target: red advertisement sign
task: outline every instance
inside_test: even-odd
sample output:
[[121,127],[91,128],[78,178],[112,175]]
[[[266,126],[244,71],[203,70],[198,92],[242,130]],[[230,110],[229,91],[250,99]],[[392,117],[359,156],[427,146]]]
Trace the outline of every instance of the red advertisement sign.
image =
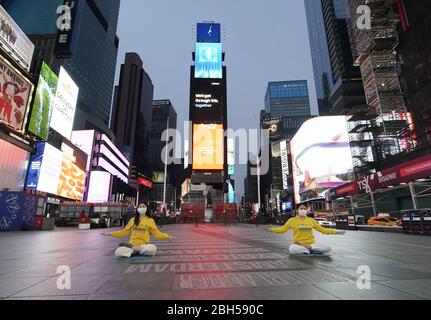
[[150,181],[146,179],[142,178],[138,178],[138,184],[142,185],[150,189],[154,188],[153,187],[153,183]]
[[0,123],[4,123],[18,132],[23,132],[25,128],[25,124],[27,119],[28,107],[29,102],[33,89],[32,83],[0,55]]
[[415,180],[430,177],[431,175],[431,155],[427,155],[404,163],[360,179],[331,190],[330,193],[330,198],[333,199],[349,196],[362,193],[368,193],[380,189],[384,189],[390,186],[394,186],[403,183],[408,183]]

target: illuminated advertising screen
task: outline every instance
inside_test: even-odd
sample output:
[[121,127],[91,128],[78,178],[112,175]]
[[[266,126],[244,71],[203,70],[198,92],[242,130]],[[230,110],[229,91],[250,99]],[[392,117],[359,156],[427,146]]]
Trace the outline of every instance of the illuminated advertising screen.
[[26,190],[31,190],[49,193],[55,195],[75,200],[82,201],[85,187],[87,159],[87,155],[71,143],[63,143],[61,151],[45,142],[40,142],[36,144],[36,152],[32,157],[26,185]]
[[0,139],[0,155],[1,153],[0,162],[0,190],[18,191],[22,191],[24,187],[28,164],[30,155],[27,151],[13,145],[5,141]]
[[320,117],[309,120],[303,124],[291,142],[291,153],[292,157],[295,195],[295,202],[300,203],[312,199],[324,197],[324,193],[329,189],[342,185],[351,181],[353,168],[352,158],[345,116],[334,116],[332,117]]
[[56,195],[67,198],[82,201],[84,196],[86,177],[87,155],[78,148],[72,144],[66,143],[62,143],[62,150],[63,154],[61,168],[58,184]]
[[38,84],[30,118],[28,129],[28,131],[45,141],[48,139],[51,117],[54,106],[57,87],[58,80],[58,76],[51,70],[47,64],[43,63],[41,69],[39,77]]
[[78,87],[63,67],[61,67],[58,82],[54,106],[50,125],[52,129],[56,131],[64,137],[70,140],[75,116],[77,102],[79,91]]
[[185,196],[190,192],[191,188],[191,179],[189,178],[187,178],[183,183],[181,186],[181,197],[183,197]]
[[91,171],[90,179],[88,191],[87,202],[94,203],[104,203],[110,201],[111,183],[112,176],[109,172],[101,171]]
[[198,23],[197,26],[197,42],[210,43],[220,43],[221,41],[221,25],[216,23]]
[[163,177],[165,176],[163,172],[153,172],[152,177],[152,182],[155,183],[164,183],[165,178]]
[[228,146],[227,151],[228,155],[227,159],[228,163],[228,175],[234,175],[235,173],[235,140],[233,139],[228,139]]
[[195,68],[195,78],[214,79],[223,79],[222,56],[222,43],[196,43]]
[[0,55],[0,123],[3,123],[17,132],[24,132],[26,124],[29,104],[33,90],[33,84],[26,78],[5,59]]
[[219,124],[193,124],[193,170],[224,170],[224,134],[223,125]]
[[61,172],[61,168],[63,159],[63,152],[59,150],[47,143],[38,144],[38,148],[43,146],[44,149],[42,159],[37,186],[37,191],[44,192],[56,195],[58,190],[58,184]]
[[95,131],[93,130],[80,130],[76,131],[73,131],[72,134],[71,142],[76,146],[88,156],[87,165],[87,171],[90,171],[90,167],[92,159],[93,153],[93,149],[95,142]]
[[223,93],[223,86],[221,81],[205,79],[195,79],[192,83],[192,105],[191,116],[193,121],[201,123],[221,122],[222,118],[224,94]]
[[281,158],[282,174],[283,186],[283,190],[288,190],[288,184],[289,168],[288,149],[286,140],[280,142],[280,154]]
[[0,18],[1,22],[0,41],[0,45],[4,50],[4,51],[9,53],[11,57],[27,71],[29,71],[31,64],[35,47],[31,40],[28,37],[9,15],[4,8],[0,5]]

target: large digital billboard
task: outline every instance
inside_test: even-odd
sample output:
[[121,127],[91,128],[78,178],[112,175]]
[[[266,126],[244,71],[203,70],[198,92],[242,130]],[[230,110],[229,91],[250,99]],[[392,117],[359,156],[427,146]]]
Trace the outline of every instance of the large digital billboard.
[[112,175],[108,172],[102,171],[92,171],[90,176],[90,180],[87,199],[87,202],[94,203],[102,203],[110,201],[110,196],[112,179]]
[[5,141],[0,139],[0,185],[0,190],[18,191],[22,191],[24,187],[28,164],[30,155],[29,152],[13,145]]
[[297,204],[315,198],[323,198],[325,192],[329,189],[342,185],[351,181],[353,169],[352,158],[345,116],[330,116],[328,117],[320,117],[309,120],[303,124],[291,142],[291,152],[293,165],[293,169],[295,193],[295,200]]
[[78,87],[63,67],[61,67],[59,77],[53,112],[52,113],[51,124],[51,128],[56,131],[64,137],[70,140],[74,121],[79,91]]
[[219,124],[193,124],[193,170],[224,170],[224,132],[223,125]]
[[195,66],[195,78],[214,79],[223,79],[222,54],[222,43],[196,43]]
[[220,43],[221,41],[221,25],[217,23],[198,23],[197,26],[197,42],[208,43]]
[[67,143],[63,143],[62,146],[63,157],[61,165],[61,168],[56,195],[67,198],[82,201],[84,196],[86,177],[87,155],[77,147],[72,144]]
[[10,127],[17,132],[24,132],[27,119],[28,107],[33,90],[33,84],[9,63],[9,62],[0,55],[0,123],[3,123]]
[[87,155],[72,144],[66,143],[62,143],[62,151],[45,142],[36,143],[36,153],[33,155],[27,180],[26,190],[35,190],[75,200],[82,201],[84,192],[86,176]]
[[206,79],[195,79],[192,83],[192,104],[191,117],[194,122],[201,123],[216,123],[222,121],[223,107],[224,96],[223,91],[224,86],[223,86],[221,81]]
[[54,106],[58,81],[58,76],[51,70],[47,64],[43,63],[41,69],[39,77],[38,84],[28,127],[28,131],[34,134],[41,139],[46,141],[48,138],[52,113]]
[[27,71],[29,71],[31,64],[35,47],[31,40],[27,36],[22,30],[9,15],[4,8],[0,5],[0,18],[1,22],[0,33],[0,45],[4,50],[4,51],[9,53],[11,57]]

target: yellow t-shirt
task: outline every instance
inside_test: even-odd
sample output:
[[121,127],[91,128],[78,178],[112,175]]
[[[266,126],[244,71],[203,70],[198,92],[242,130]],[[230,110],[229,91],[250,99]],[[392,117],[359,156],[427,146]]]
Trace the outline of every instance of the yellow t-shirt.
[[169,235],[165,233],[161,233],[158,229],[153,219],[151,218],[145,217],[140,220],[139,226],[134,226],[134,218],[130,219],[129,223],[127,225],[124,230],[114,232],[110,233],[111,236],[116,237],[125,237],[131,234],[129,242],[131,244],[134,246],[145,245],[150,242],[150,233],[157,238],[163,240],[169,239]]
[[303,244],[310,245],[315,244],[315,239],[313,233],[313,229],[314,229],[323,234],[330,235],[334,235],[338,232],[336,230],[324,228],[315,220],[311,218],[307,217],[303,219],[297,216],[293,218],[289,219],[285,225],[279,228],[272,228],[271,231],[275,233],[285,233],[289,231],[289,230],[293,230],[294,236],[293,242],[295,243],[299,242]]

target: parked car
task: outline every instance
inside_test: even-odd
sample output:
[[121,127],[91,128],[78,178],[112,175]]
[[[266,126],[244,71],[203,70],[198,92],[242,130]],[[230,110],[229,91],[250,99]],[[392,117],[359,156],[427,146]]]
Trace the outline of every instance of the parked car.
[[334,226],[334,223],[331,222],[326,219],[322,218],[315,218],[315,219],[321,226],[326,227],[330,227]]
[[373,217],[368,220],[368,225],[373,226],[396,226],[397,224],[398,219],[390,217],[383,217],[379,216],[381,217]]

